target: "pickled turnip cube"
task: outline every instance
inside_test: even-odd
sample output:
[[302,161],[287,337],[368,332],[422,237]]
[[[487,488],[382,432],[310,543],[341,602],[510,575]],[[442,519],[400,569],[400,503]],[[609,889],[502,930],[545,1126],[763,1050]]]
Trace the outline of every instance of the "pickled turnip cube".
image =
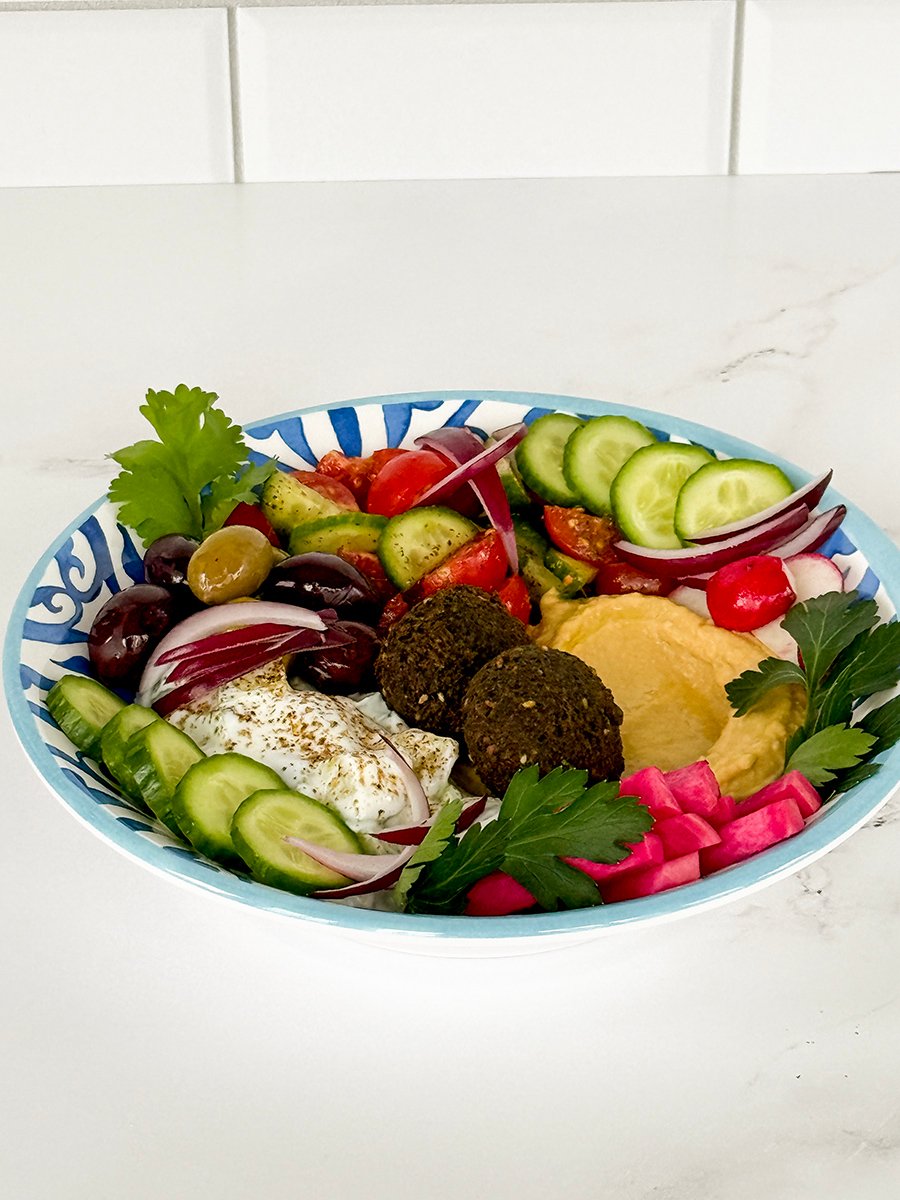
[[694,763],[664,773],[664,779],[671,791],[680,809],[686,813],[693,813],[708,819],[715,810],[720,794],[718,781],[709,764],[704,758]]
[[665,858],[662,840],[653,832],[646,834],[642,841],[634,845],[628,857],[615,864],[604,864],[582,858],[564,857],[563,861],[583,871],[599,883],[638,870],[662,863]]
[[511,876],[498,869],[477,881],[468,892],[465,915],[478,916],[504,916],[534,907],[535,899],[527,889]]
[[693,813],[684,813],[657,823],[654,827],[654,832],[662,843],[665,858],[671,860],[719,843],[720,836],[710,823],[700,816]]
[[702,870],[705,875],[741,861],[800,832],[804,826],[804,818],[795,799],[784,799],[770,803],[719,828],[720,843],[699,851]]
[[680,814],[681,810],[661,770],[655,766],[648,766],[621,780],[619,791],[621,795],[635,796],[647,807],[655,819],[660,820]]
[[695,852],[637,872],[630,873],[601,886],[601,892],[604,902],[611,903],[647,896],[696,880],[700,877],[699,853]]

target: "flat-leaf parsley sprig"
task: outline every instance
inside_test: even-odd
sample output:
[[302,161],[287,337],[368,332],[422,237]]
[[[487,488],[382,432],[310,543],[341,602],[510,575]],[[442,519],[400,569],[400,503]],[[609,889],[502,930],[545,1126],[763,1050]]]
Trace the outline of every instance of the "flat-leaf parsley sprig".
[[122,469],[109,486],[109,499],[118,507],[120,521],[137,531],[146,546],[164,534],[177,533],[201,539],[220,527],[238,502],[258,503],[256,491],[276,468],[274,461],[251,465],[240,427],[215,406],[217,395],[181,384],[172,392],[149,390],[140,411],[154,428],[159,440],[142,440],[109,455]]
[[483,825],[473,825],[460,836],[434,826],[401,877],[396,894],[407,911],[421,913],[462,913],[471,885],[497,869],[505,871],[531,892],[539,906],[547,911],[586,907],[602,902],[597,886],[586,874],[561,860],[566,857],[578,857],[606,863],[619,863],[651,827],[654,819],[635,797],[619,796],[617,781],[587,786],[587,771],[557,767],[541,778],[536,764],[518,771],[506,790],[496,819]]
[[748,712],[769,690],[788,684],[802,685],[807,695],[807,712],[803,725],[788,741],[785,769],[798,770],[814,784],[830,791],[849,788],[876,773],[879,765],[871,760],[889,748],[900,738],[900,697],[894,697],[854,722],[858,708],[873,696],[893,687],[900,679],[900,621],[880,622],[875,600],[861,599],[857,591],[826,593],[792,608],[782,622],[786,631],[797,641],[801,665],[771,657],[726,685],[726,693],[738,716]]

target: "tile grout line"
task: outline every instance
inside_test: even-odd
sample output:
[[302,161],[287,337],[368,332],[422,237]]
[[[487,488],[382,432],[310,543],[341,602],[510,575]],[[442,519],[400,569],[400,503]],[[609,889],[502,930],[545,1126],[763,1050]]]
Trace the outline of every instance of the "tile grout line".
[[728,174],[732,176],[739,174],[740,135],[741,109],[743,75],[745,12],[746,0],[736,0],[735,21],[732,66],[731,111],[730,116]]
[[233,169],[234,183],[243,183],[245,178],[244,167],[244,156],[238,40],[236,7],[230,3],[226,9],[229,68],[229,84],[231,108]]

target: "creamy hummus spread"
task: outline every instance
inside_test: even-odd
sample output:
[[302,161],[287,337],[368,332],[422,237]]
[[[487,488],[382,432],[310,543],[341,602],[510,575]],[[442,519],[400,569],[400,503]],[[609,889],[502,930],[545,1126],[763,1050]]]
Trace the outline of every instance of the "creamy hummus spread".
[[567,601],[549,592],[542,603],[542,619],[534,635],[538,644],[573,653],[595,669],[625,713],[621,729],[626,774],[652,764],[666,770],[707,758],[723,792],[742,799],[778,776],[783,768],[786,739],[802,723],[805,702],[801,689],[784,687],[773,691],[747,714],[737,718],[725,693],[725,685],[746,670],[754,669],[770,652],[752,636],[721,629],[707,619],[663,597],[634,594]]

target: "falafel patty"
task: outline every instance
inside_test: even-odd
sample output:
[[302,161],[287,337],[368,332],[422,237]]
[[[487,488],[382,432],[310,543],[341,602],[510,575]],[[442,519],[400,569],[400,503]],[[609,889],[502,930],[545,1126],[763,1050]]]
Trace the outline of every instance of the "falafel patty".
[[419,602],[389,629],[375,664],[376,677],[387,704],[411,725],[447,736],[458,736],[461,730],[462,702],[468,683],[482,665],[500,652],[529,642],[524,625],[509,614],[497,597],[477,587],[462,585],[443,589]]
[[526,765],[537,763],[542,773],[563,765],[587,770],[591,783],[620,777],[624,767],[620,729],[622,711],[594,669],[572,654],[531,644],[502,652],[484,665],[472,679],[463,702],[462,734],[474,769],[493,794],[502,797],[514,774]]

